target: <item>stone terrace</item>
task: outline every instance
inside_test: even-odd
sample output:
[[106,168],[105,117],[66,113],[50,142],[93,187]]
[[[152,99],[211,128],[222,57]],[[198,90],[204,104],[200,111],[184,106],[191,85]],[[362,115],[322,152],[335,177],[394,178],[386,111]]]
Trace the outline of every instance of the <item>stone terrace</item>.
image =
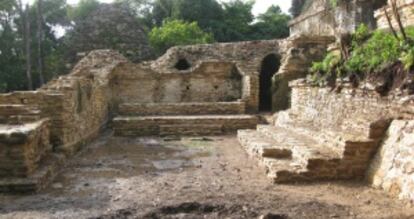
[[[413,156],[412,151],[407,148],[411,141],[410,134],[397,133],[396,130],[408,130],[414,115],[413,101],[396,96],[382,97],[373,90],[362,90],[344,86],[337,91],[333,91],[329,88],[312,87],[299,81],[291,84],[292,88],[292,109],[276,114],[274,125],[259,125],[256,130],[239,130],[238,135],[239,141],[251,156],[258,160],[260,164],[264,167],[269,178],[278,183],[287,183],[303,181],[350,179],[357,180],[367,179],[375,185],[399,197],[413,199],[413,190],[409,189],[412,175],[410,168],[412,164],[409,157]],[[393,173],[387,172],[386,167],[393,169]],[[396,156],[399,160],[393,160]]]

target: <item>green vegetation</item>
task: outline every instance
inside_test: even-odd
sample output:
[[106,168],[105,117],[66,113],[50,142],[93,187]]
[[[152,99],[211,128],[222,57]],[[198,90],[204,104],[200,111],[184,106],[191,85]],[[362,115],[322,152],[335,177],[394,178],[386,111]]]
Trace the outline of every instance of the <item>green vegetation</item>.
[[[414,65],[414,46],[411,40],[407,41],[402,41],[398,39],[391,33],[378,30],[371,33],[365,25],[361,25],[358,29],[352,36],[352,41],[350,47],[351,54],[347,59],[338,54],[329,53],[322,62],[315,62],[311,68],[312,76],[312,80],[317,83],[324,81],[331,77],[336,77],[340,78],[349,77],[352,75],[356,75],[361,78],[380,73],[381,71],[394,64],[401,61],[407,71],[412,69]],[[407,35],[410,39],[414,39],[414,29],[412,28],[406,30]]]
[[201,44],[213,42],[213,38],[212,34],[207,33],[201,30],[197,23],[195,22],[190,23],[179,20],[173,20],[169,21],[165,21],[161,27],[157,27],[153,28],[149,35],[149,39],[152,46],[159,52],[163,52],[167,49],[174,46],[181,45],[186,45]]

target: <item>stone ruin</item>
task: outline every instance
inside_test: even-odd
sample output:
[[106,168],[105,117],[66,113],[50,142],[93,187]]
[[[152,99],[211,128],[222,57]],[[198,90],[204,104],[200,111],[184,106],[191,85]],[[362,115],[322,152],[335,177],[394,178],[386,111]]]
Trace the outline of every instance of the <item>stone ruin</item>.
[[[0,191],[9,193],[38,191],[48,185],[67,160],[105,129],[112,129],[115,136],[129,136],[217,135],[237,132],[240,143],[253,158],[257,159],[268,175],[276,183],[288,183],[302,181],[349,179],[354,180],[366,179],[374,185],[402,198],[414,200],[414,183],[412,179],[414,171],[413,130],[414,105],[412,97],[390,96],[384,97],[369,89],[363,90],[345,86],[335,92],[327,88],[313,87],[298,79],[305,77],[312,62],[323,58],[328,48],[335,40],[335,31],[326,27],[310,28],[321,24],[318,15],[307,15],[320,1],[315,1],[314,5],[291,23],[292,36],[286,39],[173,47],[157,60],[136,64],[128,60],[117,52],[108,50],[97,50],[90,53],[77,64],[70,74],[52,81],[36,91],[20,91],[0,95]],[[258,112],[277,112],[270,124],[260,124]],[[358,13],[350,13],[352,26],[368,21],[360,18],[359,2],[353,6]],[[400,8],[412,7],[414,1],[406,1]],[[381,23],[380,11],[374,14]]]

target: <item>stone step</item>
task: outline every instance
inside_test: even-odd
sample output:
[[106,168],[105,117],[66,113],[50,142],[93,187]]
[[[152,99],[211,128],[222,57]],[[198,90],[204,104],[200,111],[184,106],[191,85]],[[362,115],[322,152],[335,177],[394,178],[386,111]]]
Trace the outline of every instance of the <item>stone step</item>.
[[[114,118],[112,124],[116,136],[142,136],[161,135],[161,131],[165,131],[164,134],[174,129],[174,126],[177,127],[176,132],[167,134],[181,135],[185,135],[189,128],[199,127],[199,131],[202,127],[206,127],[212,132],[216,132],[220,126],[221,134],[236,132],[239,129],[244,129],[255,128],[258,122],[257,116],[251,115],[190,115],[179,115],[177,116],[121,116]],[[184,133],[180,133],[180,129],[185,131]]]
[[301,181],[307,180],[306,179],[305,173],[307,172],[306,168],[304,168],[302,164],[295,163],[290,160],[282,160],[266,158],[265,160],[264,158],[263,164],[266,170],[267,177],[273,181],[271,182],[278,183],[283,183]]
[[275,121],[276,126],[285,128],[301,134],[309,136],[316,139],[323,144],[328,143],[332,145],[339,142],[342,143],[342,145],[335,145],[338,146],[343,146],[343,141],[344,142],[349,141],[369,141],[378,139],[382,138],[390,123],[390,120],[381,120],[374,123],[371,123],[365,120],[361,119],[357,121],[355,120],[344,122],[341,126],[327,127],[323,127],[315,125],[314,121],[305,121],[298,116],[294,113],[285,111],[278,113],[276,123]]
[[281,143],[286,147],[291,149],[293,158],[299,161],[305,162],[311,158],[318,159],[318,158],[333,159],[341,157],[340,150],[321,143],[315,139],[303,134],[299,134],[291,130],[285,128],[268,125],[257,125],[257,131],[268,137],[277,141]]
[[32,122],[40,119],[41,117],[41,112],[37,106],[33,106],[18,104],[0,104],[0,124],[16,124],[28,122]]
[[19,193],[32,193],[37,192],[42,189],[48,186],[53,180],[61,169],[65,162],[66,158],[63,154],[50,154],[44,158],[39,168],[36,172],[25,178],[19,177],[6,177],[0,178],[0,193],[14,194]]
[[24,105],[18,104],[0,104],[0,115],[6,115],[4,116],[15,115],[32,115],[39,114],[40,112],[40,110],[35,106]]
[[159,126],[160,128],[160,136],[166,136],[177,135],[190,136],[211,135],[219,135],[223,133],[222,126],[221,124],[215,125],[217,124],[207,124],[209,125],[201,124],[191,124],[187,125],[163,125]]
[[144,103],[146,104],[138,103],[125,103],[120,105],[118,111],[119,115],[128,116],[139,116],[162,115],[205,115],[214,114],[218,115],[233,114],[245,114],[245,102],[190,102],[188,103]]
[[[287,128],[268,125],[258,125],[256,130],[239,130],[238,135],[240,143],[247,151],[251,155],[258,158],[260,164],[266,167],[267,176],[277,183],[286,183],[300,181],[331,180],[344,179],[362,179],[368,167],[369,162],[373,155],[378,145],[378,140],[371,139],[357,138],[353,140],[346,138],[338,138],[335,140],[340,142],[341,147],[331,146],[329,141],[322,145],[318,139],[319,135],[313,138],[305,134],[298,133]],[[281,159],[277,157],[269,157],[263,156],[262,148],[266,147],[275,148],[282,148],[291,152],[291,159]]]
[[275,140],[271,139],[266,136],[255,130],[239,130],[237,135],[239,140],[241,144],[246,150],[250,155],[256,157],[260,159],[267,158],[289,159],[292,157],[292,153],[291,148],[281,146]]

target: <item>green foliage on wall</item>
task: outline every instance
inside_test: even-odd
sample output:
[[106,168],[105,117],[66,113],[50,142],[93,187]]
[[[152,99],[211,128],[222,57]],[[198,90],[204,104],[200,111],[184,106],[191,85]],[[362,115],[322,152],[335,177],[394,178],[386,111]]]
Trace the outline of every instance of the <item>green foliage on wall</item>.
[[[314,62],[312,67],[310,70],[313,74],[312,78],[315,82],[322,81],[331,76],[343,78],[352,75],[357,75],[362,78],[380,72],[388,66],[400,61],[406,70],[411,70],[414,66],[414,46],[411,42],[404,42],[399,40],[391,33],[380,30],[377,30],[371,33],[365,25],[361,25],[352,36],[351,50],[351,54],[349,58],[345,60],[339,55],[335,56],[331,53],[328,54],[322,62]],[[406,32],[409,38],[414,39],[414,28],[408,28]]]

